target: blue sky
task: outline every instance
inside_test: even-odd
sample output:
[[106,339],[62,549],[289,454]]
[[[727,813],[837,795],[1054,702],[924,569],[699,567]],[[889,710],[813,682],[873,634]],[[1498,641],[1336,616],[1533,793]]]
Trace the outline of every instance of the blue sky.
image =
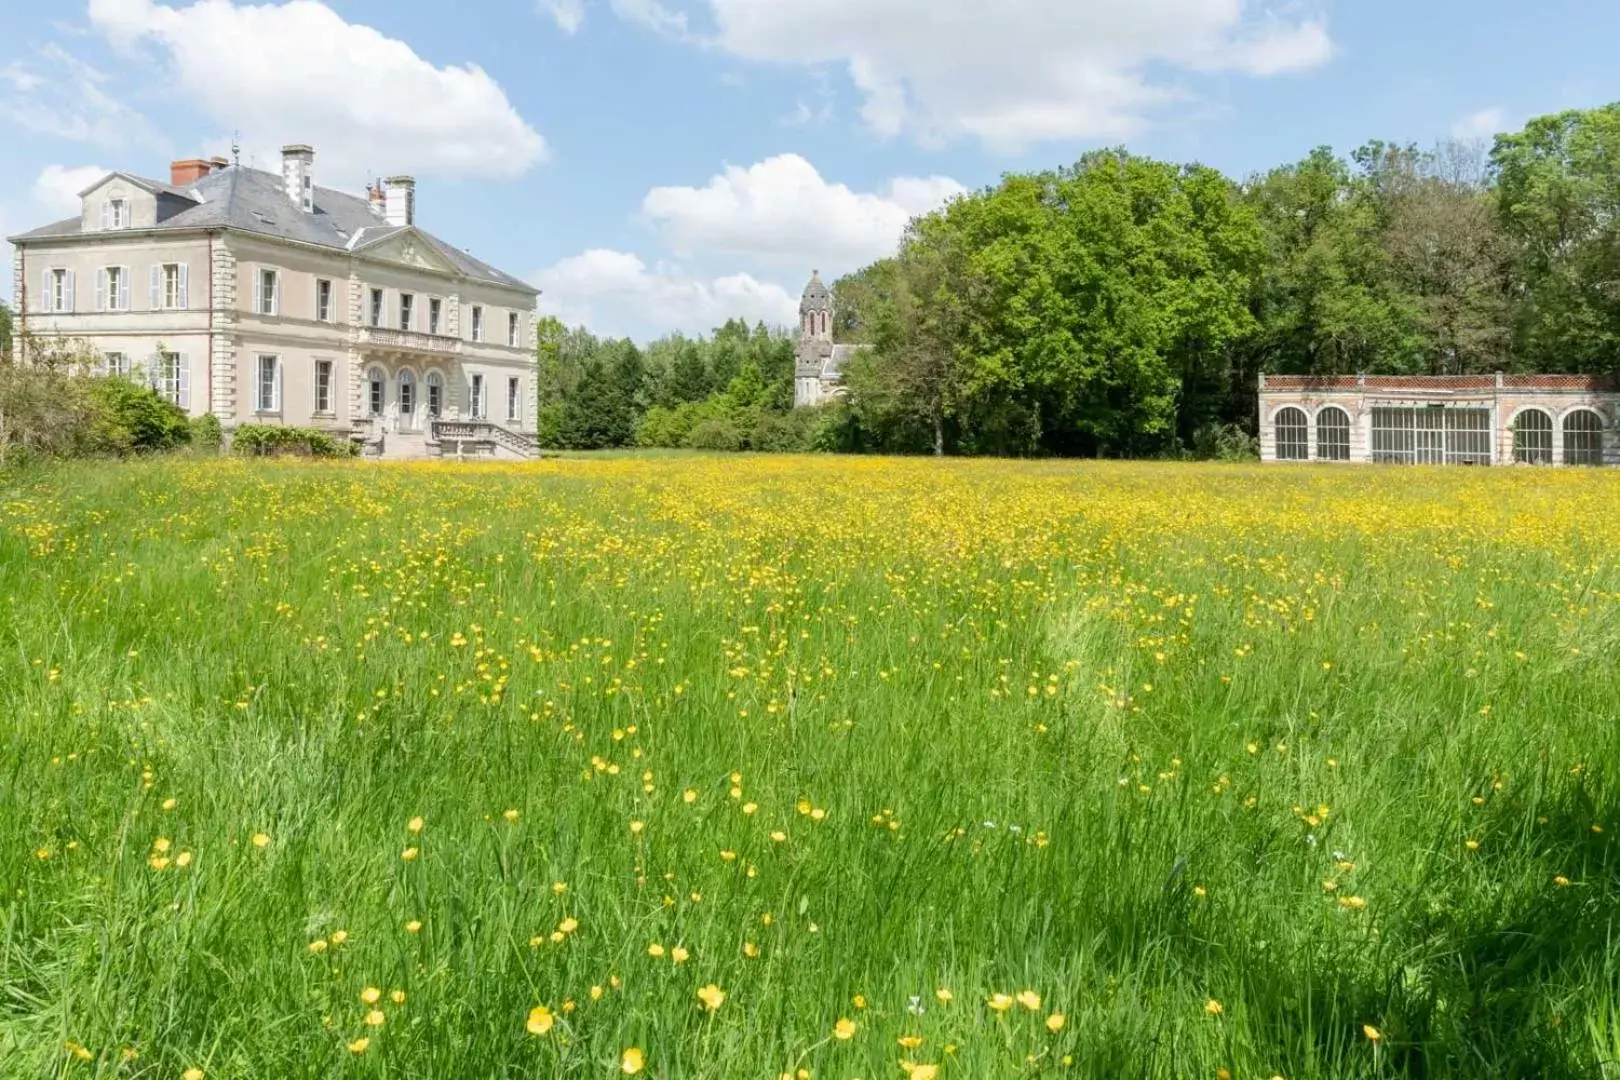
[[1453,134],[1483,138],[1541,113],[1619,100],[1620,4],[1570,0],[1133,0],[491,0],[460,6],[411,0],[295,0],[254,5],[223,0],[68,0],[67,4],[10,4],[0,45],[0,234],[21,231],[71,214],[72,196],[97,171],[118,168],[164,178],[171,158],[227,153],[232,131],[241,131],[244,160],[275,169],[283,142],[313,143],[319,182],[358,191],[369,174],[417,175],[419,223],[543,289],[542,308],[601,332],[650,338],[672,330],[702,332],[732,314],[787,323],[810,268],[830,278],[891,251],[908,217],[1008,172],[1068,163],[1093,146],[1123,144],[1140,153],[1209,163],[1236,176],[1298,158],[1320,143],[1346,151],[1370,138],[1427,143]]

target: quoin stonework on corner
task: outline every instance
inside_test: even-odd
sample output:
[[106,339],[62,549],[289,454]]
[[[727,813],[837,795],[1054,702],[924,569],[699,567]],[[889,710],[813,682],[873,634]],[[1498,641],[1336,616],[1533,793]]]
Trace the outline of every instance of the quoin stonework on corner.
[[1270,462],[1592,466],[1620,464],[1620,445],[1614,428],[1620,411],[1620,386],[1602,377],[1562,374],[1521,375],[1500,374],[1477,376],[1260,376],[1259,390],[1261,459]]

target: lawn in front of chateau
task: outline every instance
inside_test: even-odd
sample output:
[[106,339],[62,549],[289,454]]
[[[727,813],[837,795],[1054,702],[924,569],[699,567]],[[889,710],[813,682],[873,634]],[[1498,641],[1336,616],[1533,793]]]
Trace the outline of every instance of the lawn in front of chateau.
[[55,467],[0,477],[0,589],[7,611],[0,690],[0,1072],[7,1077],[565,1077],[776,1078],[1599,1076],[1620,1057],[1617,656],[1620,645],[1620,473],[1597,470],[1465,470],[694,456],[551,461],[514,467],[173,461]]

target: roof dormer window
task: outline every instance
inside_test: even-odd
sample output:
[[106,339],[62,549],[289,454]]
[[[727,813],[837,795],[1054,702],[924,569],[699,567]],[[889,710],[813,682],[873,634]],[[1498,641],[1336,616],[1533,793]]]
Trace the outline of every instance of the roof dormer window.
[[103,203],[102,224],[104,229],[121,229],[128,228],[130,224],[129,204],[127,199],[121,198],[112,198]]

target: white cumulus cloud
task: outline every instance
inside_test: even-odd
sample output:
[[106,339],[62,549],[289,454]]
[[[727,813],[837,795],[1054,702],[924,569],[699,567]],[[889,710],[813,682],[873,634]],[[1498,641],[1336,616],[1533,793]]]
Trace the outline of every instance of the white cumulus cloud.
[[1507,127],[1504,111],[1499,107],[1484,108],[1458,120],[1452,127],[1451,133],[1455,138],[1468,141],[1483,139],[1488,139],[1501,132]]
[[1334,48],[1325,22],[1309,0],[1266,6],[1256,0],[818,0],[812,4],[781,0],[705,0],[714,25],[709,44],[746,60],[803,65],[843,64],[863,100],[861,115],[869,129],[884,138],[908,134],[928,144],[968,135],[996,149],[1017,149],[1043,140],[1123,137],[1135,131],[1155,110],[1187,94],[1176,82],[1178,72],[1228,72],[1261,77],[1316,68],[1330,59]]
[[533,283],[542,290],[541,313],[556,315],[569,325],[583,325],[600,335],[630,337],[643,343],[677,330],[692,335],[708,333],[728,319],[740,317],[752,323],[763,320],[768,326],[791,326],[797,319],[798,299],[784,288],[743,273],[714,277],[697,276],[667,265],[651,268],[637,255],[605,249],[594,249],[563,260],[533,276]]
[[60,139],[89,143],[109,148],[130,145],[148,146],[155,140],[145,119],[108,87],[110,76],[53,43],[38,48],[32,56],[0,65],[0,119],[8,119],[22,129]]
[[81,209],[80,193],[111,171],[95,165],[68,167],[57,164],[46,165],[34,182],[32,193],[35,202],[52,222],[77,215]]
[[575,34],[585,22],[585,0],[538,0],[539,9],[553,18],[561,30],[568,34]]
[[844,184],[828,182],[810,162],[798,154],[783,154],[747,167],[729,166],[702,187],[658,187],[646,194],[641,211],[677,254],[717,252],[756,258],[807,272],[814,267],[836,275],[892,253],[909,221],[966,190],[948,177],[904,178],[891,181],[882,193],[856,192]]
[[410,171],[442,175],[519,176],[545,157],[546,141],[519,114],[496,81],[476,64],[434,66],[406,44],[363,24],[349,23],[320,0],[302,0],[254,5],[221,0],[199,0],[181,8],[143,0],[89,0],[90,23],[116,45],[128,49],[152,48],[166,69],[161,75],[183,100],[198,107],[227,129],[238,128],[254,146],[303,141],[315,145],[321,162],[342,175],[357,179],[362,169]]

